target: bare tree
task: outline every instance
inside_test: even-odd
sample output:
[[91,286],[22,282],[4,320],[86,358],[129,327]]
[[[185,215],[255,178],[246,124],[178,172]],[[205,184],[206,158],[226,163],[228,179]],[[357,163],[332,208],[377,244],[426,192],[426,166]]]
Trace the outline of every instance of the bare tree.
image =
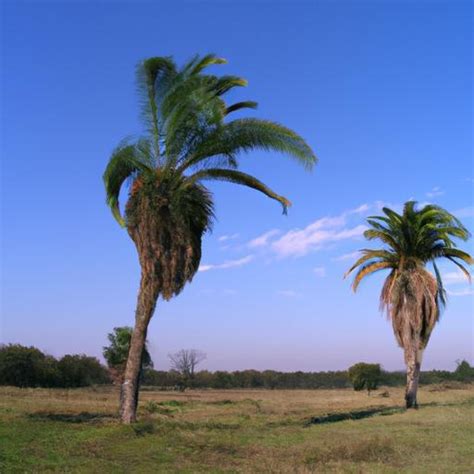
[[204,352],[194,349],[183,349],[175,353],[168,355],[171,365],[171,370],[175,370],[181,374],[182,382],[179,389],[184,390],[191,385],[194,378],[196,368],[200,363],[206,359],[206,355]]

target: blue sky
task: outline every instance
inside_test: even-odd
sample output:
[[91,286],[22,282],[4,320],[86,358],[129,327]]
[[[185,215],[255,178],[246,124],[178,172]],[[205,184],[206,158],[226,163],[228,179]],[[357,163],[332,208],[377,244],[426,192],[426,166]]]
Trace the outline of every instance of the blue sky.
[[[226,184],[211,184],[218,218],[212,234],[205,236],[201,271],[179,297],[169,303],[159,302],[148,336],[156,367],[167,368],[167,353],[184,348],[198,348],[209,355],[203,366],[209,369],[242,369],[319,370],[342,369],[359,360],[379,362],[387,369],[403,368],[403,359],[389,324],[377,309],[382,275],[371,278],[355,296],[342,276],[357,249],[367,246],[360,237],[366,216],[379,210],[383,202],[396,207],[410,198],[439,204],[457,213],[474,231],[472,137],[472,7],[470,2],[335,1],[311,2],[39,2],[5,1],[2,14],[2,295],[1,341],[35,345],[54,355],[82,352],[99,356],[108,332],[115,326],[132,324],[139,274],[136,252],[125,231],[117,226],[105,204],[101,177],[111,151],[122,138],[141,132],[134,81],[135,66],[141,58],[171,54],[180,63],[197,53],[215,52],[229,60],[219,71],[248,78],[249,86],[236,92],[232,98],[259,101],[259,109],[249,115],[279,121],[301,133],[315,150],[321,162],[310,174],[282,155],[257,152],[241,158],[242,169],[254,174],[294,203],[286,217],[278,204],[257,193]],[[473,289],[461,281],[454,267],[442,265],[450,293],[449,304],[425,354],[424,368],[454,368],[456,359],[473,357]],[[473,252],[472,242],[463,247]]]

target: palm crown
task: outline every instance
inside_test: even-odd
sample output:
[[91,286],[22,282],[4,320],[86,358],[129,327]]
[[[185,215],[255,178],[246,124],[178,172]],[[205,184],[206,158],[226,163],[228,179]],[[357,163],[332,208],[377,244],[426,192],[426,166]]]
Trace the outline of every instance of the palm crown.
[[[417,211],[415,201],[410,201],[405,204],[402,215],[388,208],[383,208],[384,216],[373,216],[368,218],[369,228],[363,234],[369,240],[379,239],[386,246],[382,249],[362,249],[362,255],[347,272],[346,276],[358,267],[352,286],[355,292],[362,279],[373,273],[386,269],[390,271],[381,294],[381,306],[386,308],[393,321],[395,333],[400,344],[404,345],[402,314],[404,307],[411,306],[409,313],[412,317],[412,323],[421,331],[425,346],[433,327],[439,316],[439,309],[446,301],[442,278],[436,263],[438,258],[446,258],[460,268],[470,281],[470,273],[462,263],[473,264],[473,259],[469,254],[457,248],[455,239],[468,240],[469,232],[456,217],[440,207],[429,204]],[[427,263],[432,263],[435,274],[435,278],[425,268]]]
[[[226,61],[213,55],[197,56],[178,70],[171,58],[156,57],[145,60],[138,67],[137,82],[140,95],[142,116],[147,130],[147,135],[132,142],[124,142],[114,151],[104,174],[107,202],[119,223],[126,227],[137,248],[143,275],[148,275],[154,283],[153,293],[159,292],[166,300],[179,293],[187,281],[191,280],[198,268],[201,256],[201,237],[211,227],[213,215],[213,203],[211,193],[200,183],[204,180],[221,180],[243,185],[255,189],[280,202],[285,213],[289,203],[286,198],[277,194],[255,177],[237,170],[239,153],[259,149],[285,152],[307,167],[311,167],[316,161],[315,155],[303,139],[293,131],[274,122],[250,118],[227,120],[229,115],[239,110],[257,107],[255,102],[245,101],[227,105],[224,100],[225,94],[235,87],[247,85],[245,80],[235,76],[217,76],[203,73],[208,66],[222,64]],[[132,181],[129,197],[125,210],[125,218],[121,215],[119,204],[120,189],[126,180]]]
[[248,83],[238,76],[218,76],[202,73],[208,66],[222,64],[227,61],[212,54],[201,57],[197,56],[178,70],[172,58],[156,57],[143,61],[138,68],[137,80],[141,101],[142,115],[148,134],[134,142],[124,142],[114,151],[104,174],[107,202],[121,226],[126,223],[119,210],[119,193],[124,182],[129,178],[134,182],[139,178],[160,174],[160,179],[171,182],[182,192],[203,180],[222,180],[251,187],[280,202],[285,213],[290,202],[277,194],[257,179],[238,170],[237,154],[255,149],[274,150],[287,153],[307,167],[311,167],[316,161],[315,155],[303,139],[291,130],[271,121],[248,118],[226,121],[229,115],[239,110],[256,108],[257,104],[249,100],[227,105],[222,97],[232,89]]

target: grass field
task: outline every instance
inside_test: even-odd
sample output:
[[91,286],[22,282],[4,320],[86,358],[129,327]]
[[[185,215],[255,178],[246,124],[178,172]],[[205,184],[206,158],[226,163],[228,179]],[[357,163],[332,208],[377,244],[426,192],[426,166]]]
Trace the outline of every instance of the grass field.
[[474,386],[462,386],[452,388],[428,386],[420,389],[419,399],[422,405],[419,410],[406,412],[402,409],[403,391],[399,389],[378,390],[368,397],[366,393],[349,390],[218,390],[178,392],[143,391],[139,410],[140,422],[132,426],[121,426],[116,418],[117,392],[112,388],[64,390],[0,388],[0,472],[91,472],[95,473],[166,472],[256,472],[295,473],[318,472],[428,472],[433,473],[474,472]]

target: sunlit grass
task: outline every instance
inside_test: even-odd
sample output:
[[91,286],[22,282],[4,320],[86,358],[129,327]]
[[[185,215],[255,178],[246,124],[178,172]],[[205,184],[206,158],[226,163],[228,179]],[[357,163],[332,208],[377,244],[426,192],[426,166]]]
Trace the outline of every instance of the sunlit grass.
[[[468,386],[448,389],[430,386],[421,388],[419,398],[422,405],[418,411],[403,411],[403,389],[386,389],[374,392],[372,396],[350,390],[220,390],[177,392],[143,391],[140,406],[140,422],[132,426],[121,426],[116,417],[118,394],[113,388],[60,390],[0,388],[0,472],[317,472],[474,472],[472,448],[473,442],[474,387]],[[371,416],[340,420],[340,415],[367,413]],[[324,419],[325,423],[310,423],[316,419]],[[379,396],[384,390],[388,390],[389,396]]]

